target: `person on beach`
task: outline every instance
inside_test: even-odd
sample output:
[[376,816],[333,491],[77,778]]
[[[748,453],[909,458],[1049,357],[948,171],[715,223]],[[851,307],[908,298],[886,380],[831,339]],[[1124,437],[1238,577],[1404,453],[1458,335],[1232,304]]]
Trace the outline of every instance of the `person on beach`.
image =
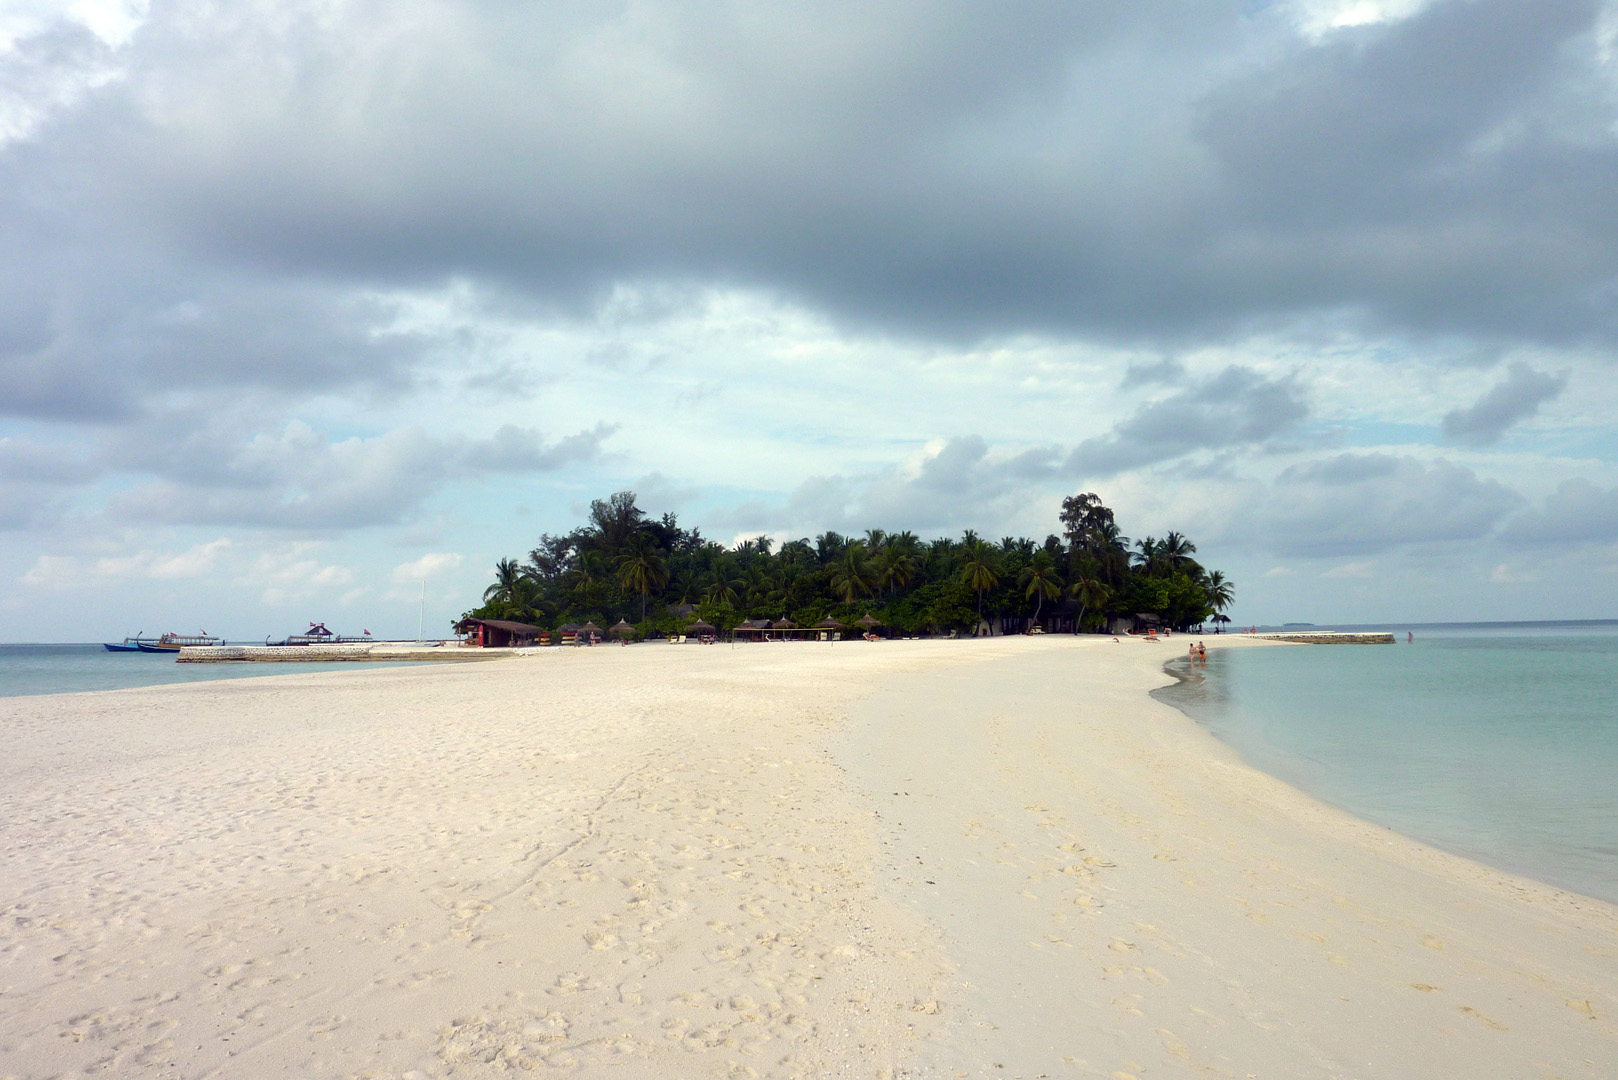
[[1413,632],[1407,632],[1407,644],[1413,644]]
[[1196,646],[1196,652],[1198,660],[1205,666],[1207,658],[1205,644],[1199,640]]

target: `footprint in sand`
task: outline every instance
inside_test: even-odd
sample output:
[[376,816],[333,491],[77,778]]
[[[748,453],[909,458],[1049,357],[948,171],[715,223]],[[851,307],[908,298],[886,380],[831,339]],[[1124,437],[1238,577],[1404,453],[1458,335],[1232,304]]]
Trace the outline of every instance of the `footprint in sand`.
[[1486,1016],[1474,1008],[1466,1006],[1461,1006],[1459,1010],[1463,1013],[1471,1016],[1477,1019],[1493,1030],[1502,1031],[1509,1030],[1506,1026]]

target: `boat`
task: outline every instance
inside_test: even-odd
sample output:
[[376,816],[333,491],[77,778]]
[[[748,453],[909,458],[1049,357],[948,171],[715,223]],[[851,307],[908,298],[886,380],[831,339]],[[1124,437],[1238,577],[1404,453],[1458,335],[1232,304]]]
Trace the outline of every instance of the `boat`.
[[138,648],[141,652],[178,653],[183,647],[194,647],[215,646],[223,643],[221,638],[209,635],[204,631],[196,635],[183,635],[172,633],[164,633],[155,642],[148,639],[135,641]]
[[104,649],[111,652],[137,652],[146,651],[141,648],[142,644],[156,644],[157,639],[143,637],[139,633],[132,637],[127,637],[120,643],[103,643]]
[[266,638],[266,646],[277,647],[334,644],[373,644],[375,640],[367,629],[361,637],[341,636],[332,632],[322,623],[311,622],[307,631],[300,634],[290,635],[281,641],[271,641]]

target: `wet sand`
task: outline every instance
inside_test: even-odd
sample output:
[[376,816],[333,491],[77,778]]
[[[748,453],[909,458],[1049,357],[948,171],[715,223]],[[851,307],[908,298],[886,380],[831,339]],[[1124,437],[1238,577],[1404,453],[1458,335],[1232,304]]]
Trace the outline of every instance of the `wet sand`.
[[1618,910],[1497,873],[1332,811],[1244,765],[1179,713],[1147,697],[1177,645],[1051,638],[985,641],[551,649],[497,663],[429,669],[341,671],[0,702],[7,752],[0,764],[0,1076],[482,1076],[530,1070],[586,1076],[1612,1076],[1618,1055]]

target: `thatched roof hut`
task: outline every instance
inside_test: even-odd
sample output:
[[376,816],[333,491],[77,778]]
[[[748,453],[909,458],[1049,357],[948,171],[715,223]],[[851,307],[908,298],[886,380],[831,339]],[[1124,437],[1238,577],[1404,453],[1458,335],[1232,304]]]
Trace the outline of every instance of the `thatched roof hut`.
[[826,618],[814,625],[818,628],[843,630],[847,628],[845,624],[831,617]]
[[857,622],[858,625],[868,630],[883,626],[884,624],[869,613],[865,613]]
[[797,629],[797,624],[790,619],[785,618],[777,620],[771,624],[771,628],[778,630]]
[[543,632],[541,628],[528,624],[513,621],[466,618],[456,624],[457,631],[469,635],[479,647],[504,647],[529,645]]
[[706,634],[712,634],[717,632],[717,628],[711,624],[701,619],[700,618],[686,628],[686,633],[699,635]]
[[633,635],[636,631],[634,626],[630,624],[624,619],[620,619],[610,630],[610,633],[624,636]]

